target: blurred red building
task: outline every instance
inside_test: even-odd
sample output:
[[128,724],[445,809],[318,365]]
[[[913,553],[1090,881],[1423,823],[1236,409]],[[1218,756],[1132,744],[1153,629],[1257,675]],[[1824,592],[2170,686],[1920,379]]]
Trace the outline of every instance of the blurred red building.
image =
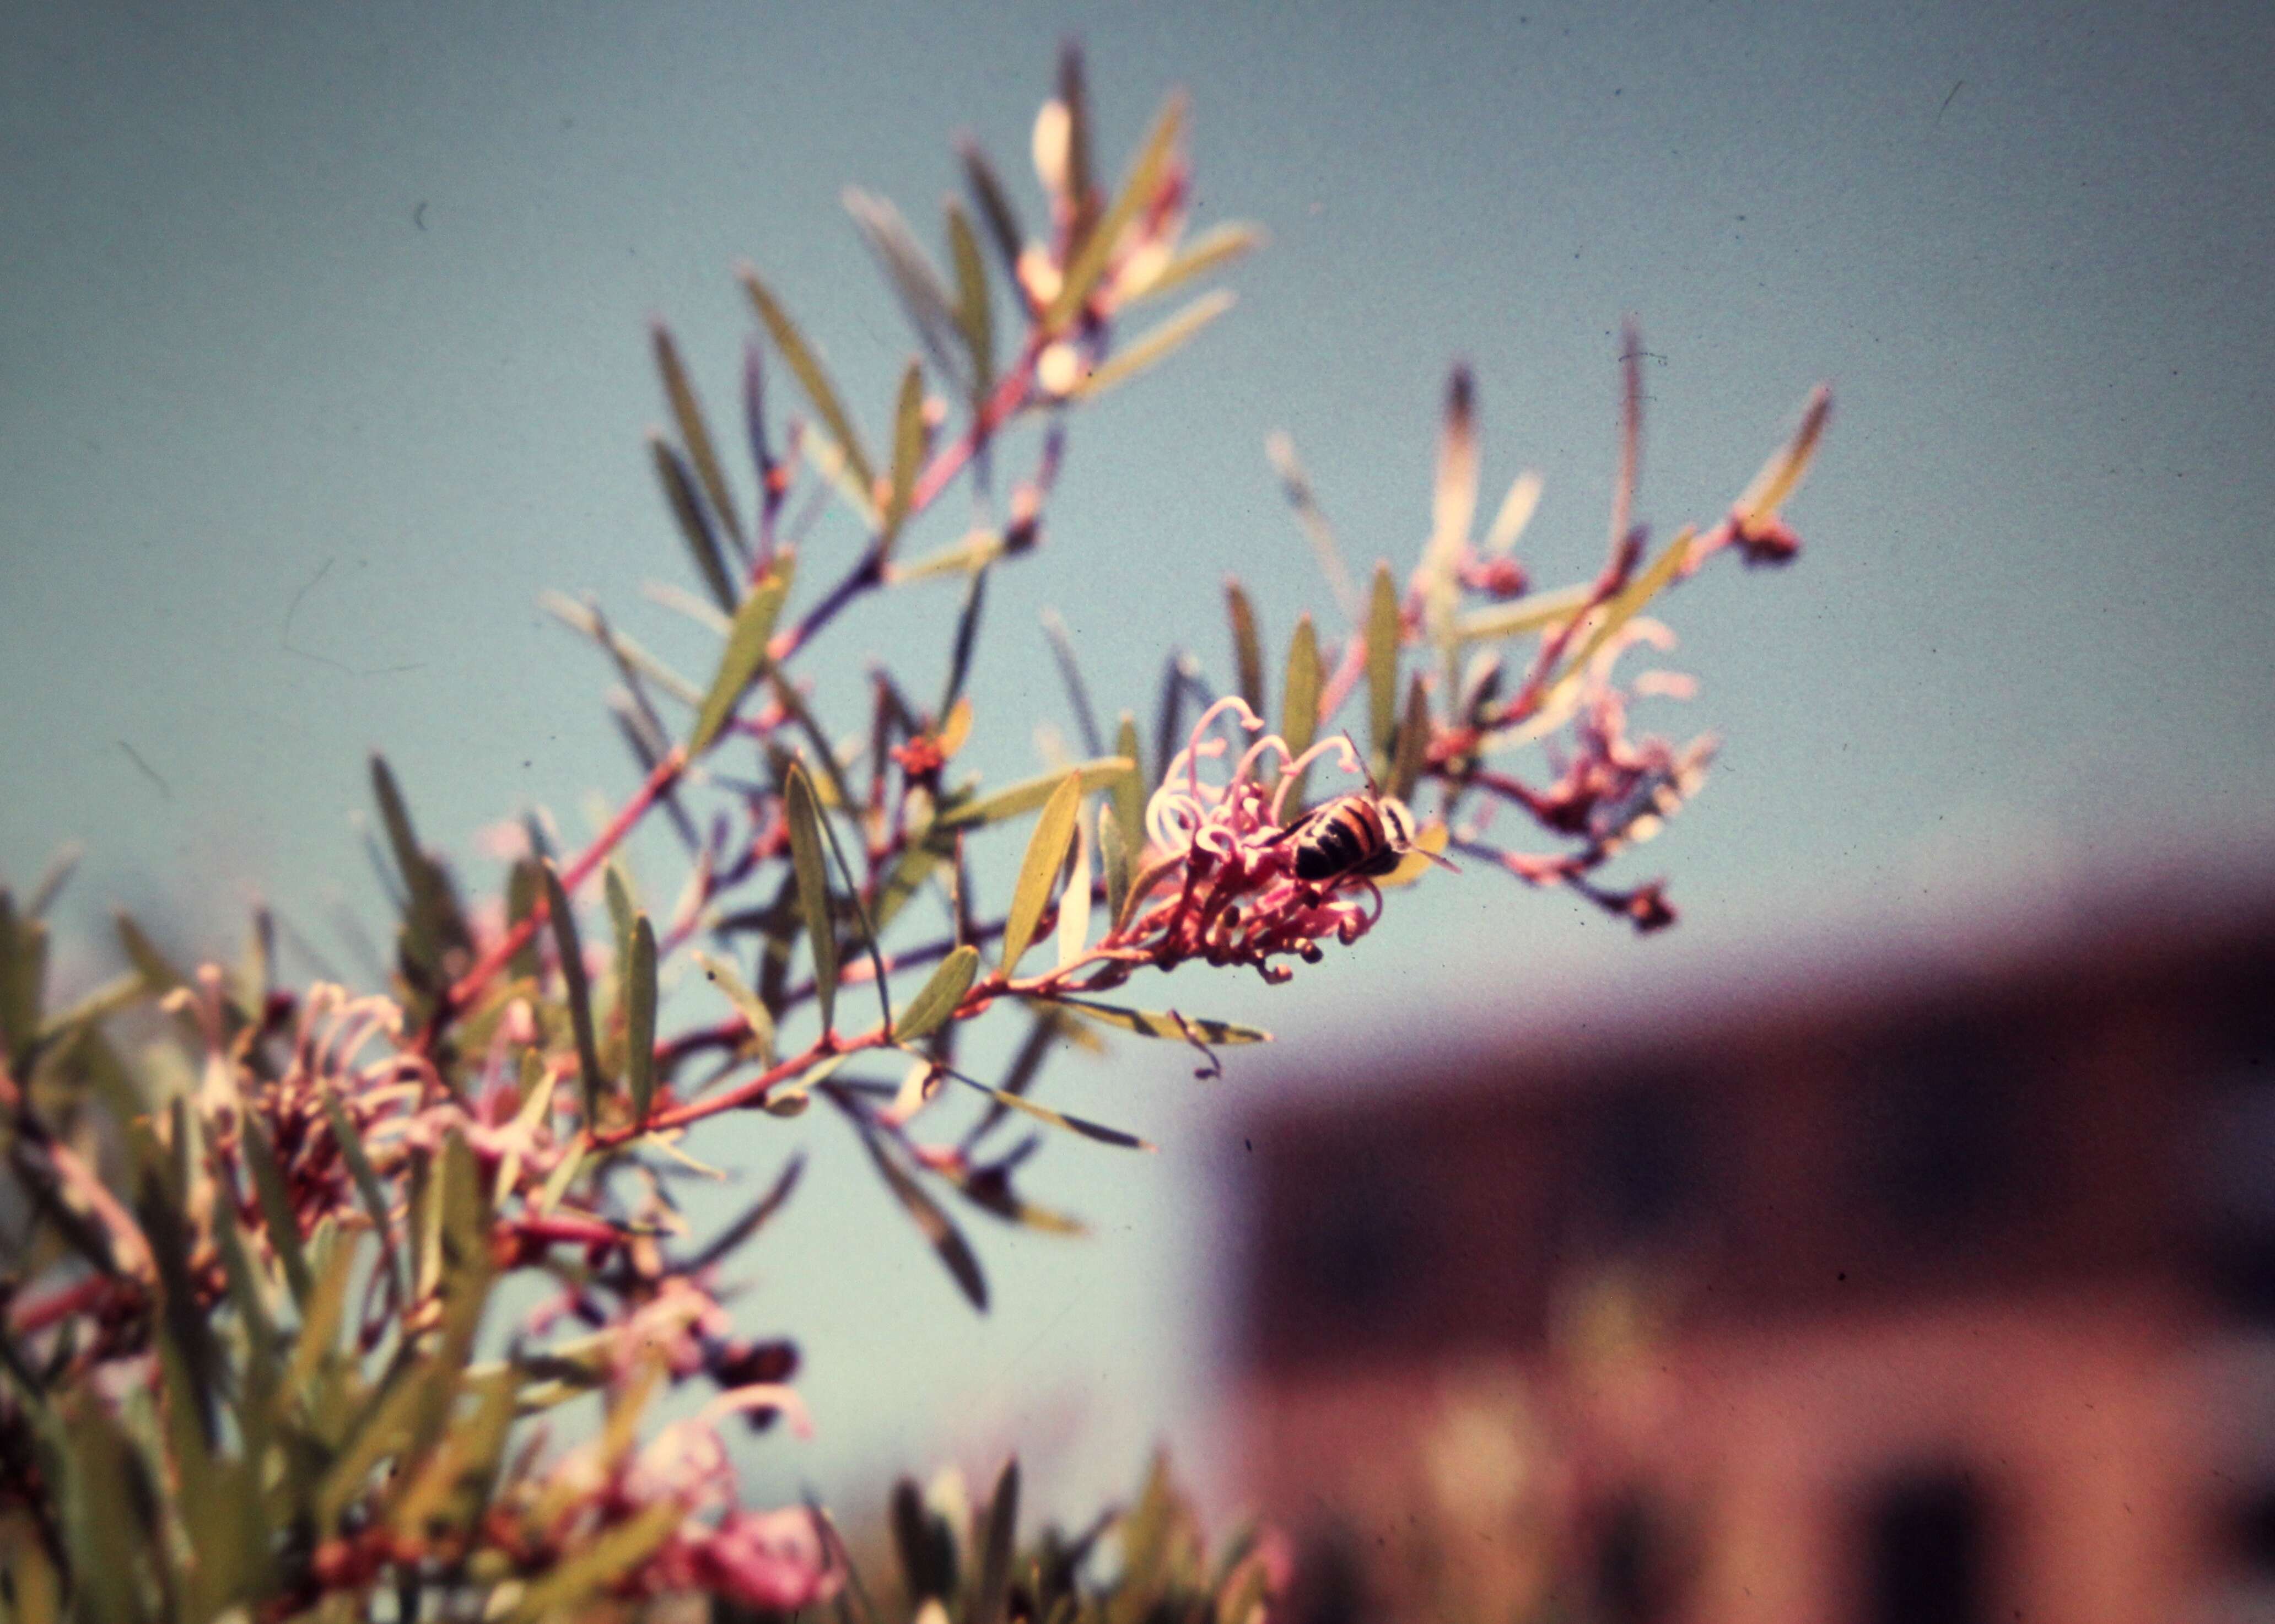
[[2045,946],[1981,967],[1762,988],[1716,1015],[1632,1039],[1584,1031],[1522,1041],[1411,1035],[1376,1061],[1364,1106],[1282,1104],[1243,1127],[1256,1205],[1236,1396],[1250,1490],[1267,1514],[1312,1544],[1311,1616],[1965,1624],[2275,1617],[2275,910],[2256,919]]

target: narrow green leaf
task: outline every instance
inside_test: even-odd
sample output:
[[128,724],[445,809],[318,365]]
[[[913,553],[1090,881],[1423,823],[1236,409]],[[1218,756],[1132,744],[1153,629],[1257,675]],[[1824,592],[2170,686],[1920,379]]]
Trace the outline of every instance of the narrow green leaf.
[[1152,298],[1160,296],[1188,282],[1230,264],[1266,244],[1268,236],[1261,228],[1243,223],[1225,223],[1204,231],[1175,254],[1156,276],[1133,292],[1132,298]]
[[649,918],[643,911],[634,916],[630,961],[625,970],[627,1025],[626,1069],[634,1124],[646,1122],[653,1099],[655,1083],[654,1052],[658,990],[655,937]]
[[1122,233],[1153,200],[1173,155],[1183,125],[1188,101],[1179,91],[1168,99],[1111,208],[1086,235],[1041,323],[1045,331],[1062,331],[1085,306],[1101,278]]
[[1568,587],[1528,594],[1514,601],[1456,616],[1454,624],[1455,637],[1462,643],[1492,640],[1538,631],[1567,620],[1586,607],[1592,594],[1590,584],[1581,583]]
[[[941,812],[933,827],[937,830],[979,827],[1015,818],[1046,804],[1067,777],[1062,774],[1051,774],[1020,782],[988,796]],[[1086,762],[1074,769],[1085,794],[1111,786],[1118,775],[1131,771],[1135,764],[1130,756],[1115,756]]]
[[1430,726],[1426,689],[1421,672],[1416,672],[1410,676],[1404,714],[1397,729],[1394,753],[1387,786],[1389,795],[1402,802],[1410,799],[1425,764]]
[[[1145,816],[1149,795],[1135,713],[1124,710],[1118,719],[1115,748],[1117,755],[1131,763],[1130,769],[1115,779],[1109,787],[1127,857],[1128,878],[1133,878],[1147,840]],[[1156,765],[1165,771],[1166,763]]]
[[901,1013],[895,1029],[895,1037],[903,1043],[911,1043],[934,1031],[952,1015],[974,980],[979,962],[979,949],[968,944],[956,948],[937,967],[927,981]]
[[631,895],[628,874],[620,854],[611,857],[604,867],[604,897],[611,923],[616,963],[620,973],[628,960],[634,921],[638,910]]
[[684,1509],[676,1500],[666,1499],[588,1539],[530,1584],[508,1618],[508,1624],[533,1624],[544,1619],[571,1616],[608,1586],[629,1572],[661,1545],[684,1517]]
[[896,585],[953,574],[975,575],[1007,552],[1007,544],[1001,532],[983,527],[972,530],[963,538],[909,563],[891,566],[888,578]]
[[243,1159],[251,1174],[270,1247],[283,1266],[292,1297],[306,1315],[314,1282],[298,1224],[271,1142],[258,1116],[248,1112],[242,1120]]
[[1015,289],[1018,261],[1024,238],[1024,230],[1008,195],[985,152],[968,139],[960,144],[959,152],[971,195]]
[[971,1089],[991,1098],[999,1105],[1048,1125],[1113,1146],[1153,1152],[1159,1147],[1136,1136],[1039,1105],[1025,1096],[998,1090],[951,1069],[948,1074]]
[[744,543],[735,504],[702,412],[670,331],[659,321],[652,325],[651,333],[655,361],[683,445],[714,513],[723,525],[739,551]]
[[768,644],[790,585],[792,565],[788,555],[781,555],[771,571],[736,610],[728,641],[708,692],[704,697],[688,746],[690,759],[700,757],[717,740],[745,691],[767,666]]
[[1100,804],[1098,819],[1100,859],[1106,888],[1109,929],[1117,929],[1122,925],[1132,875],[1130,869],[1130,853],[1112,800]]
[[[535,900],[543,888],[536,860],[524,857],[514,863],[508,878],[507,896],[509,928],[517,927],[534,912]],[[540,968],[534,932],[510,960],[509,972],[515,979],[535,980]]]
[[1370,748],[1387,760],[1395,721],[1398,698],[1397,684],[1402,633],[1398,593],[1389,565],[1381,563],[1374,574],[1366,630],[1366,667],[1370,702]]
[[[1309,614],[1300,616],[1291,639],[1283,680],[1283,701],[1281,736],[1293,756],[1299,757],[1315,743],[1319,718],[1322,680],[1315,628]],[[1287,808],[1291,818],[1304,809],[1305,770],[1290,792]]]
[[829,379],[799,330],[754,271],[746,267],[741,272],[742,281],[764,324],[809,397],[828,437],[834,442],[853,479],[864,492],[873,492],[874,471]]
[[[701,690],[639,643],[610,626],[591,605],[578,602],[561,593],[548,591],[540,593],[539,605],[568,628],[597,644],[620,668],[646,677],[676,699],[692,708],[699,706],[703,697]],[[719,622],[722,630],[729,623],[707,603],[703,610]]]
[[1059,998],[1036,1001],[1076,1012],[1093,1021],[1146,1037],[1188,1041],[1197,1038],[1204,1043],[1231,1046],[1270,1041],[1272,1034],[1260,1029],[1206,1017],[1183,1016],[1174,1011],[1158,1012],[1103,1004],[1086,1000]]
[[937,269],[891,202],[849,186],[842,195],[843,202],[927,351],[943,370],[954,375],[961,373],[956,319],[949,294]]
[[989,570],[984,565],[972,570],[959,613],[952,643],[950,664],[938,714],[948,714],[964,695],[985,602]]
[[864,1144],[887,1184],[974,1308],[984,1314],[988,1305],[987,1287],[975,1255],[952,1220],[893,1157],[875,1131],[864,1122],[860,1124]]
[[48,933],[45,922],[35,917],[18,918],[10,893],[0,888],[0,1047],[20,1063],[28,1056],[40,1030],[48,953]]
[[1056,881],[1072,837],[1084,789],[1079,774],[1069,774],[1053,791],[1031,836],[1009,911],[1002,943],[1001,967],[1006,975],[1011,974],[1029,944]]
[[67,842],[56,851],[27,895],[23,908],[26,918],[40,918],[45,915],[69,880],[84,855],[84,847],[76,842]]
[[679,531],[708,593],[722,611],[731,611],[735,602],[735,586],[693,474],[680,454],[660,432],[651,431],[646,437],[652,465]]
[[1004,1624],[1016,1545],[1016,1533],[1021,1481],[1019,1464],[1015,1456],[1005,1462],[987,1506],[980,1567],[970,1624]]
[[947,230],[956,283],[955,317],[970,360],[975,403],[991,392],[995,379],[991,298],[984,262],[971,222],[960,205],[951,199],[945,206]]
[[1261,714],[1266,707],[1262,657],[1257,618],[1251,600],[1237,578],[1228,578],[1225,591],[1234,651],[1237,691],[1251,708]]
[[1209,324],[1233,308],[1237,298],[1230,290],[1217,289],[1195,299],[1107,359],[1077,382],[1071,392],[1076,399],[1092,400],[1152,367],[1183,346]]
[[357,1236],[329,1224],[319,1231],[318,1261],[313,1294],[299,1304],[299,1321],[279,1394],[287,1400],[302,1394],[329,1356],[336,1349],[358,1250]]
[[903,373],[896,406],[891,487],[883,517],[880,546],[888,550],[909,516],[912,495],[922,462],[925,435],[923,419],[924,388],[921,366],[912,359]]
[[321,1099],[334,1140],[347,1165],[365,1210],[380,1241],[397,1303],[409,1302],[409,1284],[396,1243],[389,1199],[359,1135],[333,1091],[328,1087],[321,1090]]
[[752,1031],[752,1040],[762,1063],[772,1065],[775,1049],[775,1028],[771,1011],[741,978],[731,963],[697,948],[692,955],[707,978],[719,988]]
[[595,1035],[589,988],[578,933],[569,900],[557,869],[550,859],[544,859],[540,867],[578,1055],[584,1125],[588,1129],[598,1127],[602,1093],[608,1082],[601,1068]]
[[784,797],[794,867],[812,958],[818,1004],[824,1031],[832,1031],[838,970],[837,940],[829,903],[825,857],[813,788],[802,763],[793,763],[789,773]]
[[1057,932],[1057,969],[1063,971],[1076,964],[1085,952],[1092,910],[1093,854],[1095,843],[1081,822],[1078,807],[1072,839],[1075,856],[1061,895]]
[[1674,579],[1689,551],[1696,530],[1687,525],[1639,576],[1605,604],[1582,646],[1570,657],[1551,689],[1560,688],[1576,678],[1616,632]]
[[958,1577],[956,1536],[946,1519],[926,1505],[923,1493],[913,1479],[903,1477],[896,1483],[888,1508],[890,1528],[909,1596],[913,1602],[944,1601],[956,1596]]

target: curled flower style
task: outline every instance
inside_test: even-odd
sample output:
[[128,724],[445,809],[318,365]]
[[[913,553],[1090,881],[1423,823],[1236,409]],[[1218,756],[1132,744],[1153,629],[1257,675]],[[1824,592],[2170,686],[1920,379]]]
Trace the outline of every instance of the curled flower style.
[[[1203,776],[1200,763],[1226,758],[1233,741],[1213,730],[1227,717],[1247,733],[1260,733],[1266,725],[1241,698],[1227,696],[1206,710],[1147,804],[1148,849],[1133,899],[1133,923],[1125,934],[1142,948],[1145,960],[1165,970],[1195,958],[1214,965],[1252,964],[1269,983],[1285,981],[1293,970],[1273,960],[1289,956],[1317,963],[1324,942],[1355,943],[1380,918],[1384,900],[1374,878],[1353,866],[1315,879],[1299,872],[1306,818],[1288,818],[1296,788],[1313,763],[1332,757],[1344,772],[1361,777],[1364,767],[1348,739],[1338,735],[1297,754],[1275,733],[1249,742],[1222,783]],[[1369,794],[1379,823],[1387,800]],[[1261,774],[1268,768],[1276,770],[1269,784]]]

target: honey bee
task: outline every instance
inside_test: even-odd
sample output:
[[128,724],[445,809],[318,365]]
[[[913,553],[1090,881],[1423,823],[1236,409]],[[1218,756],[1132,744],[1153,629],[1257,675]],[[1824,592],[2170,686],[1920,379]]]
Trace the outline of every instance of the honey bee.
[[[1296,842],[1295,872],[1298,879],[1326,888],[1349,878],[1377,879],[1390,874],[1416,847],[1417,827],[1411,812],[1397,798],[1370,792],[1351,792],[1325,802],[1274,837],[1273,843],[1290,838]],[[1434,854],[1425,852],[1434,863],[1453,867]]]

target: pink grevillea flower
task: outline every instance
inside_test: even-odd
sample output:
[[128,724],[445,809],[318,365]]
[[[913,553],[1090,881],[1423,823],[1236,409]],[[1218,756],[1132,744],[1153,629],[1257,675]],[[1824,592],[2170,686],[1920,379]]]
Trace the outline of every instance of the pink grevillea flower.
[[843,1569],[831,1562],[814,1514],[802,1508],[785,1508],[769,1512],[736,1511],[702,1538],[687,1543],[680,1554],[691,1582],[685,1587],[699,1593],[725,1596],[748,1607],[774,1613],[790,1613],[831,1600],[843,1583]]
[[[1147,805],[1148,848],[1128,934],[1144,947],[1149,962],[1166,969],[1195,957],[1213,964],[1251,963],[1268,982],[1284,981],[1293,971],[1270,960],[1282,955],[1318,963],[1323,941],[1354,942],[1380,918],[1383,896],[1372,878],[1354,872],[1307,880],[1297,873],[1302,819],[1288,820],[1296,780],[1316,761],[1332,756],[1345,773],[1362,777],[1364,767],[1347,738],[1337,736],[1296,755],[1278,735],[1266,733],[1248,744],[1222,783],[1203,776],[1201,763],[1223,759],[1232,741],[1211,731],[1228,716],[1248,733],[1261,733],[1265,724],[1241,699],[1228,696],[1206,709]],[[1279,770],[1269,786],[1258,775],[1268,764]]]

